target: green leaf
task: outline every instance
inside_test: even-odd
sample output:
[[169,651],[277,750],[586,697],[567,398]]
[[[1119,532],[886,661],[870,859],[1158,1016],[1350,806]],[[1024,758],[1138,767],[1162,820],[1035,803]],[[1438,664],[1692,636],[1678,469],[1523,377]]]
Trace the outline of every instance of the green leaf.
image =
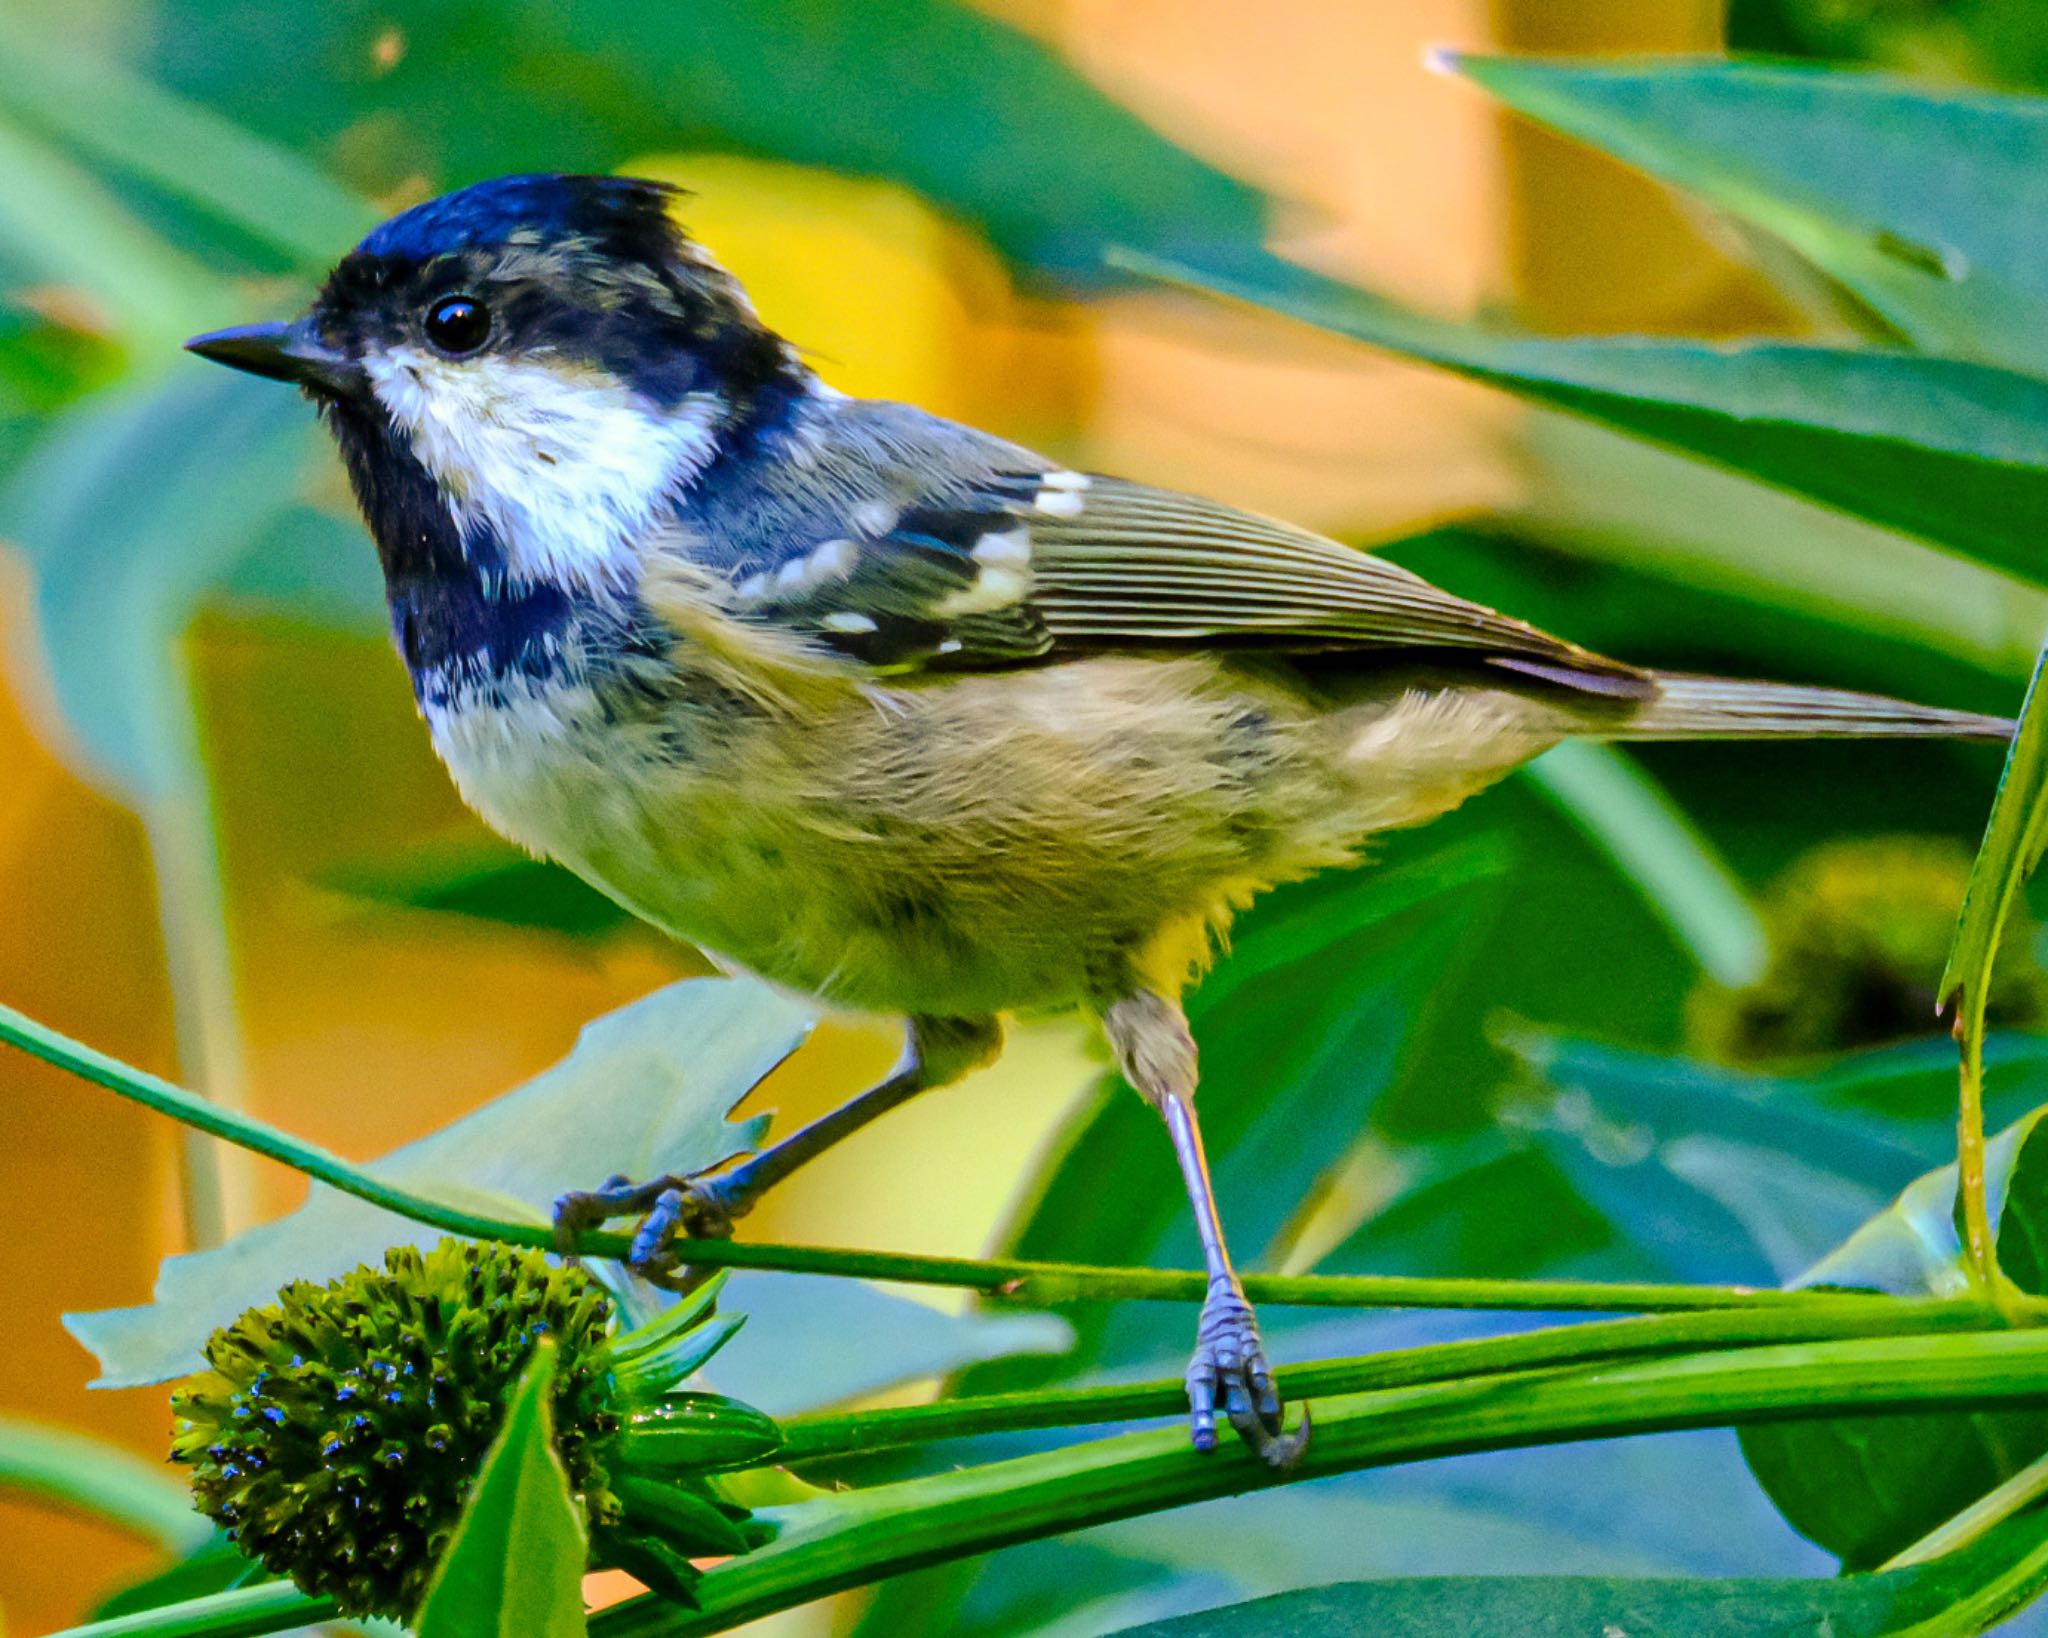
[[[1858,1229],[1842,1246],[1809,1269],[1796,1284],[1868,1288],[1908,1294],[1961,1295],[1970,1290],[1956,1220],[1957,1168],[1953,1161],[1914,1180],[1885,1211]],[[2041,1129],[2048,1107],[2036,1109],[1988,1140],[1986,1155],[1987,1188],[1992,1220],[2003,1253],[2012,1249],[2023,1272],[2031,1268],[2023,1249],[2048,1227],[2048,1132]],[[2048,1279],[2036,1275],[2021,1285],[2038,1295],[2048,1291]]]
[[1863,1111],[1821,1108],[1796,1077],[1776,1079],[1520,1029],[1503,1031],[1504,1044],[1553,1092],[1548,1106],[1522,1100],[1513,1107],[1517,1118],[1585,1201],[1606,1215],[1647,1276],[1770,1284],[1799,1274],[1881,1207],[1886,1196],[1944,1151],[1939,1134],[1913,1132]]
[[2048,101],[1834,70],[1709,59],[1571,60],[1452,56],[1447,64],[1517,110],[1658,175],[1784,241],[1925,348],[2041,371],[2048,366],[2048,263],[2041,254],[2040,223],[2048,212]]
[[[2020,1521],[1971,1549],[1930,1565],[1883,1574],[1824,1579],[1691,1580],[1576,1577],[1445,1577],[1346,1583],[1282,1593],[1245,1603],[1123,1629],[1120,1638],[1292,1638],[1301,1633],[1354,1638],[1592,1638],[1596,1635],[1680,1635],[1690,1638],[1884,1638],[1973,1605],[1972,1616],[2010,1613],[2039,1592],[2045,1571],[2037,1521]],[[1982,1631],[1988,1620],[1942,1630],[1957,1633]]]
[[1567,741],[1530,764],[1527,775],[1613,863],[1710,977],[1727,986],[1750,983],[1762,974],[1767,960],[1766,934],[1736,875],[1684,813],[1631,759],[1617,749],[1584,741]]
[[81,152],[96,163],[140,178],[267,244],[307,270],[324,273],[340,253],[374,226],[378,214],[315,167],[200,106],[185,101],[109,59],[72,51],[14,18],[0,17],[0,109]]
[[[380,1176],[442,1197],[488,1198],[500,1209],[542,1220],[557,1193],[595,1184],[617,1170],[641,1177],[706,1168],[756,1145],[766,1127],[765,1115],[734,1124],[725,1115],[804,1038],[812,1022],[807,1010],[752,981],[707,979],[677,983],[587,1025],[570,1055],[540,1076],[432,1135],[394,1151],[368,1169]],[[172,1379],[193,1370],[207,1335],[292,1279],[325,1280],[376,1258],[391,1244],[432,1245],[439,1234],[316,1184],[305,1207],[207,1251],[167,1259],[160,1272],[154,1302],[141,1307],[67,1316],[67,1327],[101,1360],[103,1386],[125,1386]]]
[[1889,350],[1840,348],[1779,341],[1712,343],[1630,337],[1554,340],[1430,319],[1356,289],[1277,263],[1173,261],[1120,250],[1116,262],[1164,281],[1252,303],[1345,336],[1416,358],[1687,453],[2043,583],[2048,578],[2036,520],[2048,506],[2048,380],[1978,363]]
[[305,412],[269,383],[236,380],[216,371],[216,380],[194,374],[155,392],[94,398],[52,423],[0,494],[0,529],[24,547],[35,575],[39,632],[56,697],[93,773],[139,806],[191,787],[198,777],[198,747],[174,647],[204,592],[294,500],[310,430]]
[[1955,936],[1941,980],[1940,1001],[1945,1008],[1960,992],[1964,998],[1963,1021],[1981,1048],[1985,1005],[1994,960],[2023,881],[2039,863],[2048,835],[2048,709],[2042,706],[2041,678],[2048,669],[2048,648],[2044,648],[2035,668],[1970,877]]
[[[693,148],[756,155],[904,183],[980,229],[1013,259],[1098,277],[1100,248],[1112,238],[1164,248],[1261,242],[1266,204],[1257,190],[1176,146],[1030,36],[956,0],[698,0],[684,7],[648,7],[621,0],[480,7],[462,0],[435,0],[406,8],[402,58],[366,86],[357,75],[251,72],[276,61],[371,64],[392,24],[375,11],[323,6],[292,15],[179,0],[155,12],[154,67],[169,86],[292,148],[319,149],[338,132],[375,121],[366,146],[377,190],[417,175],[459,180],[519,170],[610,170],[635,155]],[[877,117],[879,88],[888,87],[886,115]]]
[[550,1398],[556,1360],[555,1344],[543,1338],[516,1387],[499,1434],[475,1482],[456,1533],[437,1568],[415,1625],[420,1638],[579,1638],[588,1631],[580,1588],[588,1557],[587,1527],[554,1446]]
[[478,827],[451,837],[426,842],[401,854],[355,864],[328,873],[323,884],[371,902],[446,913],[514,926],[553,930],[579,937],[595,937],[639,925],[629,912],[559,865],[537,859]]
[[2048,669],[2048,648],[2041,651],[2005,764],[1970,874],[1942,978],[1942,1005],[1956,1004],[1956,1039],[1962,1048],[1962,1111],[1958,1124],[1965,1240],[1976,1253],[1970,1270],[1978,1282],[1998,1288],[2005,1279],[1994,1254],[1987,1257],[1985,1154],[1985,1019],[1991,1003],[1991,978],[2021,884],[2039,862],[2048,836],[2048,713],[2039,690],[2043,672]]
[[11,1416],[0,1416],[0,1493],[12,1492],[28,1499],[94,1517],[178,1555],[193,1552],[213,1537],[212,1525],[195,1511],[185,1486],[165,1472],[161,1463],[148,1461],[119,1446],[72,1431]]
[[[863,1399],[878,1393],[982,1363],[1024,1355],[1065,1357],[1074,1343],[1073,1329],[1057,1315],[1038,1312],[952,1312],[864,1281],[826,1276],[734,1273],[732,1305],[747,1316],[747,1324],[724,1345],[708,1374],[714,1382],[774,1417]],[[886,1187],[916,1188],[916,1179],[892,1175]]]
[[[1241,1266],[1265,1266],[1283,1257],[1294,1222],[1317,1179],[1340,1161],[1400,1066],[1431,993],[1483,907],[1505,856],[1490,839],[1441,850],[1372,874],[1329,880],[1279,895],[1245,921],[1229,958],[1189,1000],[1189,1018],[1202,1054],[1201,1110],[1219,1201]],[[1030,1193],[1011,1247],[1018,1256],[1085,1262],[1157,1261],[1168,1266],[1199,1266],[1199,1249],[1186,1199],[1158,1116],[1112,1075],[1072,1123]],[[1069,1373],[1096,1359],[1151,1359],[1179,1344],[1187,1317],[1151,1304],[1076,1312],[1082,1344],[1056,1368]],[[1341,985],[1303,978],[1313,970],[1343,973]],[[1106,1175],[1120,1179],[1113,1192],[1101,1187]]]
[[[1920,1414],[1753,1426],[1742,1430],[1743,1451],[1763,1487],[1794,1527],[1857,1570],[1881,1564],[2048,1450],[2048,1413],[2029,1410],[1950,1414]],[[1957,1295],[1972,1290],[1957,1226],[1957,1168],[1953,1163],[1914,1180],[1891,1206],[1805,1274],[1800,1284],[1862,1287],[1901,1292]],[[1987,1144],[1987,1182],[2000,1259],[2017,1284],[2036,1295],[2048,1291],[2048,1107],[2008,1127]]]
[[178,340],[233,316],[233,289],[141,222],[98,178],[0,110],[0,263],[12,287],[51,286],[84,298],[104,329],[140,358],[168,363]]

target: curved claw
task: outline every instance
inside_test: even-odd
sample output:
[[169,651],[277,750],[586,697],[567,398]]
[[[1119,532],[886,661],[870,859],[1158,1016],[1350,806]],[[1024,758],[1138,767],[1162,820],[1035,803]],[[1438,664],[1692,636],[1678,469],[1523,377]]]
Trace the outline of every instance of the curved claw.
[[554,1235],[558,1252],[571,1259],[584,1232],[613,1218],[643,1213],[632,1241],[626,1264],[634,1273],[659,1285],[671,1286],[679,1260],[674,1244],[677,1238],[729,1238],[733,1231],[733,1214],[716,1181],[668,1175],[638,1185],[617,1174],[595,1190],[566,1192],[554,1202]]
[[613,1217],[639,1208],[632,1203],[637,1189],[624,1174],[612,1174],[594,1191],[569,1191],[557,1196],[553,1204],[553,1233],[556,1251],[566,1260],[574,1263],[582,1235]]
[[1294,1465],[1308,1445],[1311,1426],[1305,1407],[1301,1425],[1292,1435],[1284,1431],[1282,1403],[1263,1350],[1252,1308],[1237,1289],[1218,1284],[1204,1304],[1196,1349],[1185,1377],[1191,1410],[1191,1440],[1198,1451],[1212,1451],[1218,1442],[1217,1415],[1218,1407],[1242,1441],[1268,1465],[1280,1470]]

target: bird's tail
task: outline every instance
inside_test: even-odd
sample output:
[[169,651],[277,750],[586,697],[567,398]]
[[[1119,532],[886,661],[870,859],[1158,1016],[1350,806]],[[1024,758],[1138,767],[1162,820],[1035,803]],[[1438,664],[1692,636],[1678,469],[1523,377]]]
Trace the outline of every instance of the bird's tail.
[[2005,718],[1915,704],[1877,695],[1834,689],[1672,673],[1656,673],[1657,692],[1601,737],[1623,740],[1700,739],[1770,737],[1811,738],[1929,737],[2004,740],[2011,736],[2015,724]]

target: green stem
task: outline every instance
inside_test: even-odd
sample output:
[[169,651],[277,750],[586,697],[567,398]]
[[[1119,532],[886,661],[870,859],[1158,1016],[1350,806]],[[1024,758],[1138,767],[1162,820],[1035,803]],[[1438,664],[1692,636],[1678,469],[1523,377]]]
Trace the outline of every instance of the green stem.
[[253,1638],[333,1619],[338,1613],[331,1599],[309,1597],[290,1582],[263,1583],[91,1623],[67,1630],[54,1638]]
[[2044,1454],[1878,1566],[1882,1572],[1925,1563],[1969,1546],[2012,1515],[2048,1494],[2048,1456]]
[[[546,1225],[481,1215],[392,1184],[318,1146],[114,1059],[4,1006],[0,1006],[0,1040],[130,1100],[278,1162],[382,1209],[454,1235],[551,1250],[554,1236]],[[1253,1301],[1279,1305],[1603,1312],[1677,1312],[1749,1307],[1797,1310],[1874,1300],[1867,1295],[1751,1288],[1561,1280],[1431,1279],[1388,1276],[1251,1276],[1243,1282]],[[1044,1305],[1077,1299],[1202,1301],[1208,1291],[1205,1273],[1050,1263],[1017,1259],[966,1259],[808,1246],[712,1240],[692,1243],[691,1262],[703,1266],[804,1272],[968,1289],[1020,1304]],[[592,1230],[577,1246],[585,1255],[623,1259],[631,1242],[624,1234]]]
[[[1343,1395],[1316,1404],[1314,1440],[1296,1468],[1276,1474],[1234,1448],[1205,1456],[1191,1450],[1181,1429],[1130,1433],[1046,1452],[854,1491],[756,1515],[782,1528],[775,1542],[711,1570],[698,1585],[696,1611],[644,1597],[598,1616],[591,1625],[595,1638],[694,1638],[914,1568],[1191,1502],[1360,1469],[1474,1452],[1759,1420],[2031,1402],[2048,1374],[2048,1331],[1985,1331],[1778,1344],[1641,1361],[1501,1371]],[[58,1638],[250,1638],[326,1618],[332,1606],[270,1584],[71,1630]]]
[[1736,988],[1753,983],[1763,975],[1769,952],[1764,928],[1738,877],[1683,810],[1651,777],[1618,748],[1574,739],[1557,746],[1525,768],[1525,776],[1608,859],[1705,973],[1720,985]]
[[1967,987],[1955,1031],[1960,1050],[1958,1129],[1958,1174],[1966,1266],[1981,1289],[1990,1294],[1998,1289],[1998,1267],[1986,1196],[1986,1148],[1983,1115],[1983,1043],[1985,1024],[1981,982]]
[[[1733,1347],[1966,1330],[1997,1323],[1999,1315],[1974,1297],[1927,1303],[1874,1296],[1859,1304],[1836,1303],[1814,1311],[1735,1309],[1578,1323],[1497,1337],[1434,1344],[1276,1369],[1276,1381],[1289,1401],[1567,1365],[1587,1365]],[[798,1416],[782,1423],[783,1441],[772,1457],[781,1466],[943,1439],[1181,1415],[1186,1411],[1186,1386],[1177,1378],[1122,1385],[972,1396],[928,1404]]]
[[1753,1421],[1917,1408],[1987,1406],[2035,1401],[2048,1370],[2048,1332],[1993,1332],[1782,1345],[1576,1370],[1541,1370],[1354,1394],[1317,1406],[1314,1437],[1297,1468],[1277,1475],[1238,1451],[1198,1455],[1179,1430],[1136,1432],[1053,1451],[841,1494],[764,1515],[783,1526],[775,1542],[706,1573],[691,1611],[642,1597],[593,1620],[593,1638],[695,1638],[916,1568],[1139,1514],[1308,1478],[1481,1451]]

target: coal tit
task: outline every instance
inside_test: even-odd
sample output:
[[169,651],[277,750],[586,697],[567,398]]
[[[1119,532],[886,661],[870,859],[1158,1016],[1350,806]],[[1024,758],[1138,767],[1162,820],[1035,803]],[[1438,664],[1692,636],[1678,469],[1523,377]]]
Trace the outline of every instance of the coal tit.
[[1081,471],[912,407],[843,397],[758,319],[741,287],[682,231],[672,189],[626,178],[531,175],[486,182],[406,210],[345,255],[303,317],[195,338],[193,352],[305,388],[336,438],[382,563],[394,636],[434,743],[466,800],[495,828],[727,965],[838,1006],[908,1017],[908,1053],[885,1082],[730,1171],[567,1196],[563,1224],[645,1211],[636,1256],[658,1270],[670,1230],[719,1235],[773,1182],[887,1109],[990,1060],[1008,1010],[1080,1005],[1100,1018],[1124,1076],[1163,1116],[1193,1205],[1210,1278],[1188,1380],[1196,1445],[1213,1446],[1219,1411],[1265,1459],[1284,1464],[1298,1454],[1217,1216],[1195,1114],[1197,1060],[1180,1001],[1234,912],[1266,886],[1355,861],[1369,835],[1437,816],[1562,739],[2007,734],[2006,722],[1851,693],[1660,673],[1604,658],[1315,534],[1189,495]]

